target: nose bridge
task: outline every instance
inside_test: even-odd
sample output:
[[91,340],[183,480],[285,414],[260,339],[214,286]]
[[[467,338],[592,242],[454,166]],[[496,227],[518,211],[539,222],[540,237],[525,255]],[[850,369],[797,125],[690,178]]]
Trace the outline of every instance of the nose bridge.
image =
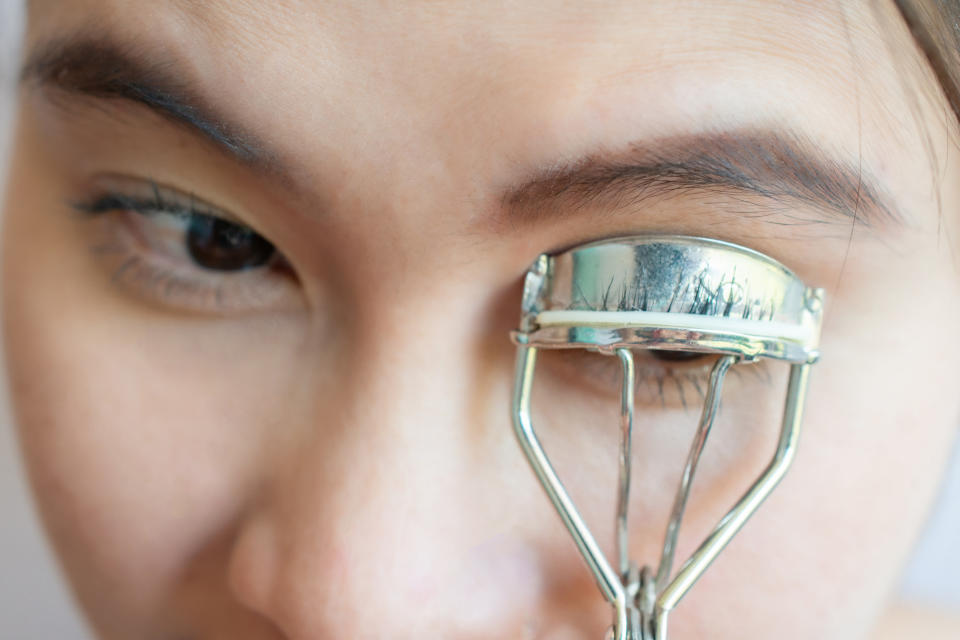
[[[469,416],[477,405],[470,386],[471,346],[451,333],[449,320],[380,332],[356,352],[351,371],[331,399],[311,420],[308,437],[279,465],[261,507],[242,530],[232,562],[233,585],[242,601],[270,617],[293,638],[404,638],[439,630],[457,618],[478,629],[478,637],[498,637],[498,631],[536,591],[537,576],[532,555],[520,546],[497,539],[505,523],[504,512],[491,514],[483,477],[509,441],[506,408],[503,404],[503,436],[481,432]],[[507,388],[487,393],[489,402],[508,402]],[[471,615],[467,602],[477,605]],[[503,600],[509,592],[514,603]]]

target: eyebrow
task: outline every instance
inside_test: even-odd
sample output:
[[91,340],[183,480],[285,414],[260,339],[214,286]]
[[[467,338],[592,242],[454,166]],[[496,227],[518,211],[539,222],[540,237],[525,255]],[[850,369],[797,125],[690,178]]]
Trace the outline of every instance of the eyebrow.
[[[591,206],[634,207],[673,196],[695,197],[728,196],[724,206],[742,206],[743,214],[762,217],[767,222],[781,225],[854,222],[869,227],[903,220],[892,200],[860,165],[834,158],[800,134],[778,129],[745,128],[737,130],[673,136],[629,145],[625,151],[591,153],[569,164],[549,168],[505,192],[502,201],[515,223],[535,223],[544,218],[568,215]],[[797,205],[821,214],[815,218],[796,212]]]
[[[758,216],[773,224],[854,223],[870,227],[903,220],[892,200],[857,163],[840,161],[800,134],[774,129],[751,128],[674,136],[630,144],[625,150],[590,153],[574,161],[535,172],[525,182],[508,188],[499,200],[514,227],[567,217],[591,206],[633,207],[674,196],[727,196],[730,204],[743,204],[745,215]],[[86,35],[47,42],[26,59],[20,80],[102,100],[117,99],[139,104],[201,136],[241,163],[282,175],[278,158],[260,139],[215,110],[178,70],[171,56]],[[797,204],[820,213],[818,220],[798,215],[794,208]]]
[[177,70],[176,62],[160,53],[150,52],[136,46],[126,46],[101,38],[76,36],[45,43],[28,56],[21,72],[21,82],[35,82],[41,86],[60,90],[67,93],[107,100],[123,100],[142,105],[165,118],[201,136],[240,162],[260,168],[276,167],[277,157],[255,136],[216,111]]

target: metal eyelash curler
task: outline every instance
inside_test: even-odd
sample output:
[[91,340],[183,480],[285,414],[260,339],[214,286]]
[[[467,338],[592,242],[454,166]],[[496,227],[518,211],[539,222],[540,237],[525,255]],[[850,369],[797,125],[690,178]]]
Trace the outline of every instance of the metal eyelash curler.
[[[777,261],[755,251],[726,242],[696,237],[650,235],[611,239],[583,245],[555,255],[540,255],[526,274],[520,328],[511,335],[518,348],[513,406],[514,428],[522,449],[615,614],[608,640],[666,640],[668,615],[780,481],[795,455],[810,365],[817,361],[824,291],[808,287]],[[616,521],[617,570],[608,561],[555,472],[532,426],[530,400],[538,349],[583,348],[618,357],[622,367],[619,479]],[[638,569],[629,557],[627,520],[630,488],[635,376],[633,350],[639,348],[717,354],[699,422],[678,487],[656,572],[648,566]],[[771,357],[791,364],[780,437],[770,464],[675,574],[672,570],[679,531],[696,468],[720,404],[723,379],[733,364]]]

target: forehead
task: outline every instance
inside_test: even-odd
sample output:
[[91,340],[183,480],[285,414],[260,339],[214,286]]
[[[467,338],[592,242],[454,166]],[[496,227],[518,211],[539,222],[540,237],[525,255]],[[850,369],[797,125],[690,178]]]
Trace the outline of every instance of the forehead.
[[79,0],[69,3],[33,0],[31,33],[34,38],[57,37],[63,30],[108,31],[112,37],[165,51],[205,93],[239,120],[250,123],[288,153],[308,176],[319,181],[337,179],[356,167],[402,173],[413,156],[435,192],[443,189],[436,177],[458,171],[481,176],[485,182],[508,182],[517,168],[547,164],[627,141],[759,125],[799,130],[823,147],[857,158],[883,181],[902,179],[905,186],[923,179],[890,170],[884,160],[912,145],[917,132],[901,125],[911,118],[884,22],[896,25],[889,6],[871,10],[864,3],[777,1],[713,2],[656,1],[424,2],[193,0],[131,3],[120,0]]

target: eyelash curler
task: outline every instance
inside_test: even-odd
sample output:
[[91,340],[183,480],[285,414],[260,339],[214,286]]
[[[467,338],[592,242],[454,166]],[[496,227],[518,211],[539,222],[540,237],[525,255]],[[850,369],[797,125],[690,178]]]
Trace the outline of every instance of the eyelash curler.
[[[608,640],[666,640],[668,615],[780,481],[795,456],[810,366],[817,361],[824,291],[808,287],[780,263],[755,251],[726,242],[696,237],[654,235],[618,238],[587,244],[553,255],[541,254],[526,273],[520,327],[511,337],[518,347],[513,405],[513,428],[528,460],[615,614]],[[616,522],[617,568],[612,567],[559,479],[534,430],[531,419],[531,392],[539,349],[583,348],[619,358],[622,372],[619,471]],[[717,355],[704,396],[704,404],[672,508],[657,569],[637,568],[628,555],[628,514],[631,473],[631,448],[635,386],[634,349],[652,349]],[[791,364],[779,441],[772,461],[677,572],[672,572],[679,530],[699,459],[719,407],[724,376],[734,364],[770,358]]]

